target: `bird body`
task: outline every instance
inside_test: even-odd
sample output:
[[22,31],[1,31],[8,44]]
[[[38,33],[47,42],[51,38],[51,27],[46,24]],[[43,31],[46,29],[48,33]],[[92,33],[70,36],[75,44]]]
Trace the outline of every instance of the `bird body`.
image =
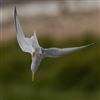
[[49,57],[58,57],[74,52],[90,46],[94,44],[94,43],[87,45],[78,47],[64,48],[43,48],[39,45],[37,37],[35,31],[33,34],[30,38],[26,37],[23,32],[22,29],[22,27],[21,27],[19,19],[17,14],[16,7],[15,8],[14,16],[16,29],[17,36],[17,40],[19,44],[19,45],[23,52],[26,52],[31,54],[32,60],[31,66],[32,76],[32,80],[34,80],[34,75],[36,72],[40,63],[42,60],[43,59]]

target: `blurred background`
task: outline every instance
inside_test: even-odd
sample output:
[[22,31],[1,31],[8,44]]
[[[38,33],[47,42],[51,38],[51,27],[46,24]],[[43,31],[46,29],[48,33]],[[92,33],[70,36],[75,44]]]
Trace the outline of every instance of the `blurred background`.
[[[54,0],[0,0],[0,100],[58,100],[100,100],[100,0],[58,0],[60,1]],[[16,34],[14,22],[14,9],[15,5],[17,8],[18,16],[19,16],[24,33],[28,36],[31,36],[34,31],[36,32],[39,40],[40,45],[45,48],[52,47],[62,47],[60,48],[66,47],[79,46],[95,42],[96,44],[92,47],[73,53],[69,55],[54,59],[49,58],[44,60],[40,65],[38,70],[36,74],[36,79],[33,83],[31,80],[31,72],[30,68],[31,62],[31,58],[30,54],[25,53],[21,51],[17,42],[16,38]]]

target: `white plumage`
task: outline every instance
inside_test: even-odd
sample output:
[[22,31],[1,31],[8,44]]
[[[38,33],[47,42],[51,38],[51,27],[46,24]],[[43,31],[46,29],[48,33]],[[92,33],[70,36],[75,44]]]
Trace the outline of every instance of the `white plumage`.
[[49,49],[45,48],[43,48],[39,45],[36,35],[35,31],[34,33],[30,38],[26,37],[25,36],[22,30],[19,19],[18,18],[17,12],[16,10],[16,6],[15,8],[15,13],[14,11],[15,20],[15,24],[16,28],[17,38],[19,45],[23,52],[26,52],[31,54],[32,58],[31,70],[32,72],[32,80],[34,80],[34,74],[37,70],[40,63],[43,58],[50,57],[58,57],[63,55],[68,54],[75,51],[80,50],[84,48],[88,47],[94,44],[94,43],[87,45],[78,47],[66,48],[47,48]]

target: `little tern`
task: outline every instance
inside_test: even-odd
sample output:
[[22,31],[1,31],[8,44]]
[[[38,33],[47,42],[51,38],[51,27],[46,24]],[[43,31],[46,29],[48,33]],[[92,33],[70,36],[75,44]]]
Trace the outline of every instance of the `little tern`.
[[32,72],[32,82],[34,79],[34,75],[37,70],[39,65],[42,60],[43,59],[47,57],[58,57],[71,53],[75,51],[77,51],[90,46],[94,44],[95,43],[93,43],[86,45],[78,47],[64,48],[43,48],[39,45],[37,37],[35,31],[31,37],[26,37],[23,32],[20,23],[17,13],[16,7],[15,6],[14,16],[15,24],[16,28],[17,40],[22,51],[25,52],[30,53],[32,58],[31,70]]

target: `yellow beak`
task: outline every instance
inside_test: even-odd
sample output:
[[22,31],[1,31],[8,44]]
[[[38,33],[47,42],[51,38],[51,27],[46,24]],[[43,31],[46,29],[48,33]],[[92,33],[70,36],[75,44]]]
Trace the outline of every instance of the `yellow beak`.
[[35,79],[35,76],[34,78],[35,74],[36,73],[32,72],[32,81],[36,80]]

